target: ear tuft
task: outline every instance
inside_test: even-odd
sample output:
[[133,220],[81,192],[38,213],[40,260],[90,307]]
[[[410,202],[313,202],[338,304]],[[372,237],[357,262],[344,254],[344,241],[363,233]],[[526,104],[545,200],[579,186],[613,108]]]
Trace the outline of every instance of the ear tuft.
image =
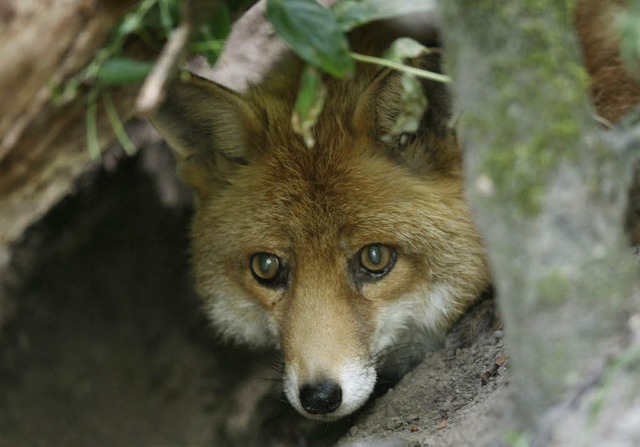
[[240,95],[211,81],[190,74],[189,80],[176,79],[168,85],[165,99],[151,118],[152,123],[169,143],[177,157],[180,172],[184,180],[201,196],[207,194],[213,185],[225,181],[225,177],[238,165],[246,163],[246,158],[258,139],[263,127],[258,117],[257,111]]

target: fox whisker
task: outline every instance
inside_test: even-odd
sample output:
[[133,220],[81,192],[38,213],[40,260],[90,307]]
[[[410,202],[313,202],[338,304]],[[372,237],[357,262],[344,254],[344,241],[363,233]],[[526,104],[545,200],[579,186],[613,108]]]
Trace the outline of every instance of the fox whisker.
[[280,375],[284,374],[284,361],[282,358],[282,356],[276,353],[271,354],[266,356],[260,359],[259,362],[264,365],[276,372]]

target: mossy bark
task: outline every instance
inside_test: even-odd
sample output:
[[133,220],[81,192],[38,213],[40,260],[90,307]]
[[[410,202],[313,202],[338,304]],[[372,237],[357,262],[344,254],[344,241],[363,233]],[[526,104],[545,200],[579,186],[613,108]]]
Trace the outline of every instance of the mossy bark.
[[632,164],[603,141],[588,100],[588,78],[582,66],[573,26],[573,2],[516,0],[502,3],[480,0],[442,0],[440,4],[449,73],[453,76],[457,101],[462,113],[460,131],[464,146],[468,196],[487,249],[517,380],[518,418],[525,428],[533,429],[543,412],[593,375],[606,361],[605,351],[624,325],[627,305],[636,270],[623,234],[623,222]]

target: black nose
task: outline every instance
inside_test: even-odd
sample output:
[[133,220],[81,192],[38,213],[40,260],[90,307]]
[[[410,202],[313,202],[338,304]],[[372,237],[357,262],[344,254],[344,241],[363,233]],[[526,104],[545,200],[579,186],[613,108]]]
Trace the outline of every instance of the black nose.
[[312,414],[327,414],[333,412],[341,405],[342,399],[342,391],[340,386],[334,382],[327,380],[303,385],[300,389],[299,396],[302,407],[308,412]]

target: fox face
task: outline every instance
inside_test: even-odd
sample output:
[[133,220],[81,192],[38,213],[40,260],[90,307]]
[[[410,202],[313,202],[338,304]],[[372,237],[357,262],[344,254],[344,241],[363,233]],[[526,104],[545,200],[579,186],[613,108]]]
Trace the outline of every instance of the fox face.
[[[305,416],[329,421],[352,413],[367,401],[374,387],[381,358],[400,343],[441,336],[487,287],[489,276],[483,249],[464,200],[460,149],[454,132],[449,128],[448,97],[443,85],[427,81],[423,87],[428,103],[419,132],[385,139],[402,107],[399,73],[362,64],[350,80],[326,79],[327,95],[323,111],[314,129],[315,145],[311,150],[291,128],[290,120],[301,68],[297,60],[285,60],[266,81],[241,95],[209,81],[194,77],[187,81],[174,81],[153,121],[175,150],[182,178],[195,190],[197,205],[192,224],[192,262],[197,290],[216,329],[226,338],[250,345],[281,348],[284,361],[284,391],[291,404]],[[432,54],[415,63],[433,70],[440,56]]]

